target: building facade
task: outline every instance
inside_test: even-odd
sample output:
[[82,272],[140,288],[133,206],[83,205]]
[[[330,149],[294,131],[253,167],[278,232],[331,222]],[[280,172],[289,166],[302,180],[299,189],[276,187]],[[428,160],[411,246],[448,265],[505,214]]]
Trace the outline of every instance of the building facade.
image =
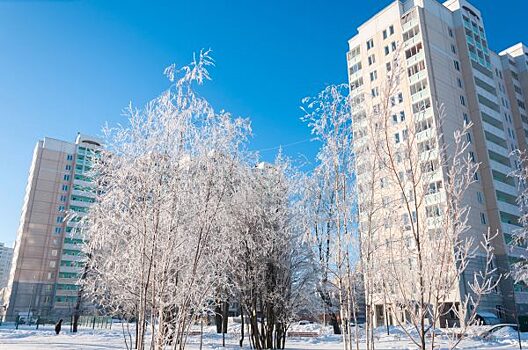
[[[471,158],[480,164],[475,180],[464,197],[464,204],[471,208],[469,216],[470,235],[480,236],[489,229],[500,234],[493,241],[496,266],[500,272],[507,273],[511,264],[520,256],[522,249],[510,246],[512,232],[521,227],[518,221],[520,213],[516,203],[517,183],[509,174],[516,169],[517,162],[511,151],[518,149],[526,150],[528,139],[528,114],[526,107],[528,100],[528,48],[521,43],[497,54],[489,49],[483,18],[479,10],[465,0],[451,0],[441,3],[435,0],[397,0],[359,27],[357,35],[350,39],[347,57],[349,81],[352,99],[362,95],[367,101],[375,101],[379,93],[380,81],[390,70],[395,55],[399,55],[403,73],[398,83],[396,102],[391,107],[394,111],[394,129],[395,143],[406,137],[403,125],[411,120],[416,123],[417,138],[432,138],[443,147],[453,144],[453,132],[472,123],[467,139]],[[493,314],[504,321],[512,321],[516,314],[528,315],[528,289],[523,284],[514,284],[510,278],[503,278],[495,293],[486,296],[479,306],[479,312],[485,315]],[[451,301],[456,304],[469,288],[465,279],[472,279],[473,272],[484,268],[483,262],[473,262],[462,277]],[[443,169],[436,169],[437,182],[432,183],[436,193],[440,193],[435,200],[443,200],[441,183],[447,179]],[[354,118],[354,133],[361,136],[362,122],[358,113]],[[383,323],[383,306],[381,302],[376,312],[378,324]],[[428,149],[430,156],[435,151]],[[361,183],[361,173],[357,181]]]
[[83,270],[81,247],[83,242],[79,229],[79,218],[86,213],[95,196],[92,183],[86,174],[90,171],[93,160],[102,144],[95,138],[79,134],[74,143],[46,137],[38,142],[34,150],[14,251],[13,260],[5,300],[7,309],[5,319],[11,322],[18,317],[54,319],[71,315],[77,301],[78,291],[77,282]]
[[4,243],[0,243],[0,289],[7,287],[8,280],[11,264],[13,253],[13,248],[7,247]]

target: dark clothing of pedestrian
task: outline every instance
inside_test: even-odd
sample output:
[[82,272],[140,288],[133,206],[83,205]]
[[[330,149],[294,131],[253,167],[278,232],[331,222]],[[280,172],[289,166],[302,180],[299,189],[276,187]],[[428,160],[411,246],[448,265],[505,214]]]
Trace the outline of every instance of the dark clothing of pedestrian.
[[60,333],[63,320],[61,318],[55,325],[55,329],[56,335],[60,335],[58,334]]

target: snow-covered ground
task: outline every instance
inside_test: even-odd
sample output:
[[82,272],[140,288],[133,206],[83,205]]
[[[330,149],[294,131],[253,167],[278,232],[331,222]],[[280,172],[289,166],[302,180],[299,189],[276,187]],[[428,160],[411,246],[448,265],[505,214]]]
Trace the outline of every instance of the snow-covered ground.
[[[37,349],[48,350],[56,350],[125,349],[123,335],[120,324],[114,324],[113,329],[82,329],[76,334],[71,334],[67,329],[59,335],[55,335],[52,326],[45,326],[36,331],[34,327],[21,326],[19,330],[15,330],[12,326],[0,326],[0,350],[33,350]],[[314,349],[325,350],[336,350],[341,349],[341,337],[328,334],[328,330],[316,325],[294,326],[294,331],[314,331],[323,334],[315,338],[288,338],[287,343],[287,349],[294,350],[310,350]],[[517,334],[511,328],[498,331],[493,340],[483,340],[477,337],[465,339],[457,348],[462,349],[518,349]],[[384,329],[378,329],[376,344],[377,349],[416,349],[405,337],[401,330],[393,328],[390,335],[386,335]],[[214,334],[214,327],[205,327],[203,350],[216,350],[223,349],[221,335]],[[226,349],[239,349],[236,324],[226,336]],[[189,342],[188,350],[199,350],[199,336],[191,336]],[[524,349],[528,347],[528,332],[522,335]],[[447,348],[448,339],[444,338],[440,341],[441,348]]]

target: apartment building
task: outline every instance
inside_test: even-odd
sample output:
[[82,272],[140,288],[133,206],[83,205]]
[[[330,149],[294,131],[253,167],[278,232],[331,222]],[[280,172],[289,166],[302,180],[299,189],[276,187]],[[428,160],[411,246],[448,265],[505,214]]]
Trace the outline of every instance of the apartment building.
[[13,248],[7,247],[4,243],[0,243],[0,289],[4,288],[7,286],[12,257],[13,255]]
[[12,321],[18,316],[24,317],[53,319],[70,316],[77,302],[78,288],[77,281],[83,269],[81,247],[83,241],[79,231],[79,218],[86,213],[95,197],[92,183],[87,174],[91,168],[93,158],[99,151],[102,142],[95,138],[80,134],[73,143],[46,137],[36,144],[30,169],[17,237],[15,244],[13,259],[5,301],[7,305],[5,320]]
[[[418,138],[430,137],[442,146],[454,143],[453,132],[472,122],[472,127],[466,137],[470,144],[468,150],[472,159],[480,164],[475,180],[464,197],[465,205],[471,208],[469,216],[470,232],[478,240],[489,229],[500,234],[492,241],[495,252],[494,262],[499,272],[506,273],[510,270],[510,264],[520,257],[522,249],[510,246],[512,232],[520,227],[518,220],[521,212],[516,204],[517,188],[516,180],[508,176],[518,164],[511,152],[516,149],[526,150],[528,139],[528,48],[520,43],[497,54],[489,48],[483,17],[479,10],[465,0],[451,0],[441,3],[435,0],[396,0],[358,28],[358,33],[350,39],[347,57],[349,81],[352,100],[358,100],[365,105],[372,105],[382,89],[380,82],[392,68],[397,54],[404,73],[398,83],[398,91],[392,99],[395,143],[399,142],[406,137],[406,131],[398,126],[409,122],[420,123],[424,133],[417,133]],[[479,305],[479,313],[486,316],[493,315],[504,321],[513,321],[516,315],[528,315],[528,287],[522,284],[514,284],[510,278],[503,278],[494,293],[487,295]],[[485,258],[472,260],[450,301],[457,304],[468,291],[467,281],[472,279],[473,273],[484,268]],[[446,200],[442,194],[442,181],[446,181],[445,169],[435,169],[436,182],[431,182],[440,200]],[[364,112],[354,108],[354,134],[360,137]],[[384,305],[381,299],[376,306],[377,324],[395,322],[384,320]],[[358,170],[358,184],[363,180]],[[362,161],[358,154],[358,165]]]

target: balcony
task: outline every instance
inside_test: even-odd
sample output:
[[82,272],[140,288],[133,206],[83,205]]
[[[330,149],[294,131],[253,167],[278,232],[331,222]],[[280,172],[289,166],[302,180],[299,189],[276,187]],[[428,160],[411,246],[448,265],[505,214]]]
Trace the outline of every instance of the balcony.
[[82,273],[82,270],[84,270],[80,267],[64,266],[60,266],[59,268],[59,272],[77,273]]
[[405,32],[410,29],[417,25],[419,23],[418,18],[413,18],[413,19],[406,23],[402,25],[402,32]]
[[407,66],[410,66],[425,58],[424,50],[423,49],[415,55],[407,59]]
[[411,85],[423,79],[427,76],[427,71],[425,70],[423,70],[415,74],[410,77],[409,76],[409,81],[410,85]]
[[429,88],[428,87],[416,93],[412,95],[411,94],[411,99],[412,103],[415,103],[426,98],[430,96]]

